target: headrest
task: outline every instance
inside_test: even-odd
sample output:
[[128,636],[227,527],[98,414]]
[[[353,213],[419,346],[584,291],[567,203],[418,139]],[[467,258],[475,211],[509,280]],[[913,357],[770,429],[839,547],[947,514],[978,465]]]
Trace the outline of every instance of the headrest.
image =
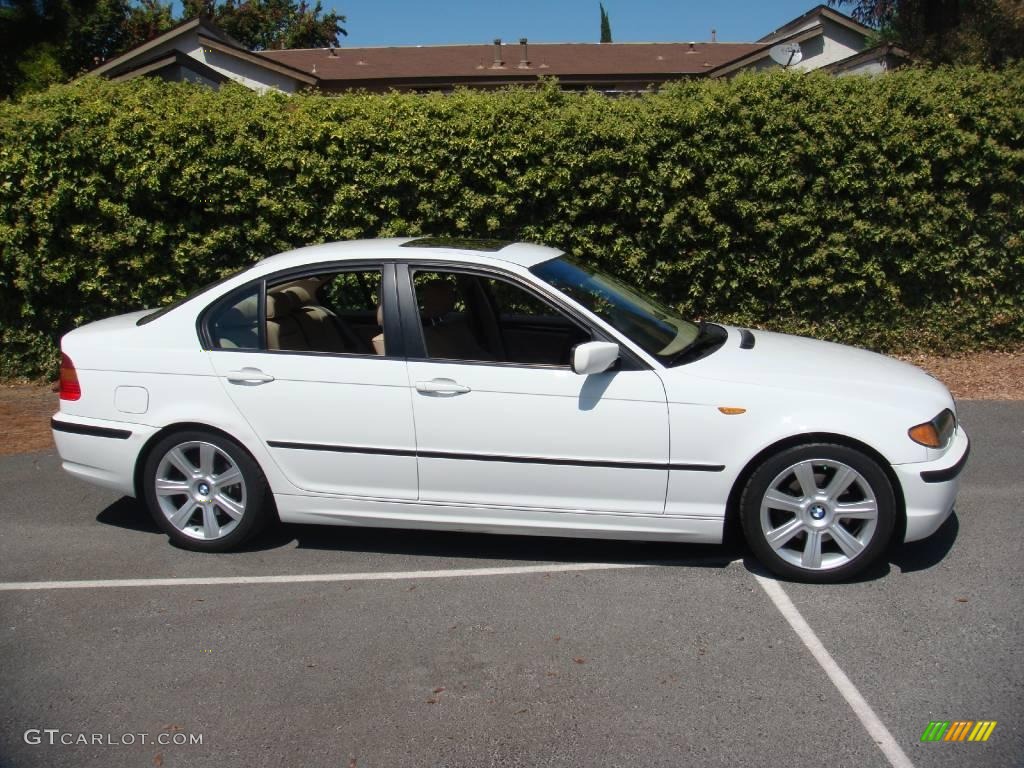
[[240,301],[229,313],[232,317],[231,323],[254,322],[258,319],[258,297],[254,294]]
[[297,305],[301,306],[315,303],[311,292],[305,285],[291,285],[283,291],[295,297]]
[[379,304],[377,308],[376,313],[376,321],[379,326],[383,327],[383,304]]
[[454,310],[457,298],[455,290],[451,283],[437,278],[423,285],[419,292],[422,308],[425,315],[430,318],[441,318]]
[[276,293],[267,293],[266,313],[267,319],[279,319],[287,316],[296,310],[300,305],[299,301],[294,295],[287,291]]

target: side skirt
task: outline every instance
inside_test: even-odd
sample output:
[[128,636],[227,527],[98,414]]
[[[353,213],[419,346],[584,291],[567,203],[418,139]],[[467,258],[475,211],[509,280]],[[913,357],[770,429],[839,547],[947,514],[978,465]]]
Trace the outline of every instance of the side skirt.
[[564,537],[687,542],[716,544],[722,542],[724,517],[713,518],[576,511],[572,512],[514,508],[450,505],[352,498],[274,494],[281,521],[286,523],[323,524],[350,526]]

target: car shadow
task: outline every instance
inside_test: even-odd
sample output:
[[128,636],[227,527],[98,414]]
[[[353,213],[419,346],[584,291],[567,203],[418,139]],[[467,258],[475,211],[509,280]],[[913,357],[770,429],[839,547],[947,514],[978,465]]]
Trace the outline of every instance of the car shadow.
[[957,514],[955,510],[933,535],[923,540],[907,543],[895,548],[890,554],[890,561],[904,573],[914,572],[928,569],[936,565],[943,560],[952,549],[958,537],[960,525]]
[[97,522],[107,525],[132,531],[159,534],[161,532],[142,503],[135,499],[128,497],[123,497],[101,511],[95,518]]
[[[753,574],[768,575],[739,536],[730,535],[722,545],[685,544],[662,542],[484,534],[480,533],[294,524],[274,524],[239,549],[221,555],[227,557],[290,547],[311,550],[482,560],[498,560],[572,563],[596,562],[713,568],[723,569],[736,560],[742,560],[745,568]],[[863,583],[886,577],[894,566],[904,573],[926,570],[940,563],[953,547],[959,533],[959,522],[955,511],[933,536],[921,541],[894,545],[884,559],[847,583]],[[131,531],[163,536],[161,532],[139,500],[123,497],[103,510],[96,517],[97,522]]]
[[[310,550],[485,560],[535,561],[569,563],[595,562],[716,568],[724,568],[742,556],[742,547],[734,543],[723,545],[682,544],[662,542],[549,537],[545,536],[499,535],[465,532],[351,527],[327,525],[278,524],[270,526],[245,545],[221,556],[225,557],[292,547]],[[163,536],[142,503],[125,496],[101,511],[96,518],[99,523],[131,531]]]
[[276,537],[278,546],[294,541],[298,548],[465,559],[582,563],[591,562],[699,567],[704,568],[726,568],[739,554],[718,545],[681,544],[669,542],[632,541],[460,532],[336,527],[330,526],[283,525],[264,535],[272,540]]

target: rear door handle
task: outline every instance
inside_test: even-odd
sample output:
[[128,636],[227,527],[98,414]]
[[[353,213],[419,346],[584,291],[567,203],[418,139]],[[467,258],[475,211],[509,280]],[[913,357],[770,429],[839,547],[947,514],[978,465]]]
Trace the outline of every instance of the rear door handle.
[[245,367],[240,370],[229,371],[226,375],[227,380],[234,383],[247,384],[261,384],[274,381],[275,377],[256,368],[249,367]]
[[467,386],[459,384],[452,379],[439,378],[428,381],[420,381],[416,383],[416,390],[422,393],[437,394],[462,394],[470,392],[471,388]]

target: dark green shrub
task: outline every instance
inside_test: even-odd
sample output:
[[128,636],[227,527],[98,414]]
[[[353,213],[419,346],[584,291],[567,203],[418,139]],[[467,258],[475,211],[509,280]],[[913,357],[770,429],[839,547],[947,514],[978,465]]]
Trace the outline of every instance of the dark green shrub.
[[537,240],[570,250],[653,290],[691,315],[818,336],[878,349],[947,351],[1020,345],[1024,318],[1024,65],[997,72],[968,69],[910,70],[872,79],[786,74],[742,76],[727,82],[684,82],[651,96],[626,100],[561,92],[556,88],[430,95],[260,96],[235,86],[214,91],[147,80],[118,85],[91,79],[0,106],[0,376],[52,374],[60,334],[79,324],[113,313],[160,304],[234,268],[290,247],[329,240],[424,233]]

